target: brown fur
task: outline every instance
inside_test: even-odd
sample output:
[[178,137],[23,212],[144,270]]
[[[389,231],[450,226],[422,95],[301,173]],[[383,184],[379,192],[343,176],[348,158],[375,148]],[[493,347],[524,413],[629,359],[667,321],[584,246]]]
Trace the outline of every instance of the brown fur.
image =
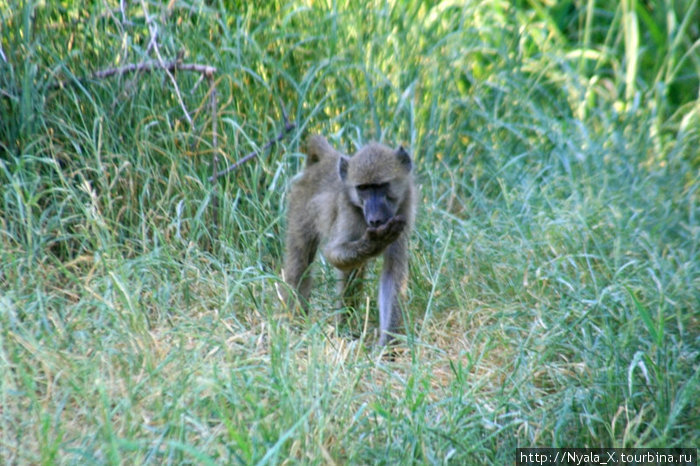
[[309,269],[319,247],[328,261],[339,270],[340,282],[339,290],[346,303],[357,306],[357,294],[366,262],[383,253],[384,263],[379,289],[380,331],[380,346],[388,343],[400,324],[399,297],[407,282],[408,239],[414,216],[414,185],[411,173],[411,159],[402,147],[396,150],[377,143],[371,143],[349,158],[332,148],[325,138],[317,135],[309,138],[306,149],[307,163],[303,172],[293,183],[289,192],[286,250],[284,273],[286,282],[298,291],[303,308],[307,309],[312,284]]

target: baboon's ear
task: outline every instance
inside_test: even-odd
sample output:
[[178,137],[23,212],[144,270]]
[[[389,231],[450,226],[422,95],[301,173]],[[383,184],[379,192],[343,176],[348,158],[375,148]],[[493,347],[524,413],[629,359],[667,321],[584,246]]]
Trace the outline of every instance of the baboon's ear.
[[338,172],[341,180],[345,181],[347,177],[348,165],[348,158],[341,155],[339,158],[338,168]]
[[405,167],[407,171],[411,171],[412,167],[412,160],[410,156],[403,147],[404,146],[399,146],[396,152],[396,155],[401,165]]

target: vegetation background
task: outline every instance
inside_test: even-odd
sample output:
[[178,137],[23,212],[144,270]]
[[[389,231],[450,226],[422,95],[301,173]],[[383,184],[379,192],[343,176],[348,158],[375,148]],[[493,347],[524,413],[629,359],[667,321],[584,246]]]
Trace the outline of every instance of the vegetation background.
[[[281,463],[398,463],[513,464],[516,446],[649,447],[700,447],[700,8],[697,0],[368,1],[153,1],[5,0],[0,5],[0,459],[6,464]],[[311,315],[306,319],[285,309],[278,300],[286,186],[302,165],[301,143],[309,132],[321,132],[349,153],[371,139],[404,144],[414,153],[421,193],[405,313],[406,334],[394,361],[372,348],[376,318],[374,299],[356,313],[359,340],[335,330],[332,270],[320,261]],[[153,72],[94,77],[98,70],[155,60],[160,57],[216,67],[217,114],[210,113],[208,82],[194,72]],[[216,152],[222,169],[253,150],[260,156],[211,184],[208,180]],[[260,149],[284,127],[280,101],[297,127],[269,152]]]

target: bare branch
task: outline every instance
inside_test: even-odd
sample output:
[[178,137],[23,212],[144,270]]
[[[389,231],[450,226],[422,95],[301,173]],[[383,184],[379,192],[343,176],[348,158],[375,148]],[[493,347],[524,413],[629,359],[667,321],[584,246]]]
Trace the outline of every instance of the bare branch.
[[[261,152],[265,151],[281,140],[282,140],[284,136],[295,128],[296,124],[289,122],[285,107],[280,98],[280,106],[283,119],[284,127],[276,137],[268,141],[262,148]],[[257,156],[258,152],[256,151],[252,151],[232,165],[208,178],[210,182],[214,182],[217,178],[226,174],[236,169],[243,164]]]
[[176,81],[171,71],[165,67],[165,64],[160,52],[157,41],[157,33],[158,31],[157,26],[149,15],[147,6],[145,0],[141,0],[141,4],[149,30],[151,37],[148,48],[152,46],[158,60],[160,67],[165,70],[166,73],[171,81],[180,105],[187,120],[191,128],[194,128],[194,123],[184,103]]
[[133,72],[153,71],[155,69],[162,69],[168,71],[180,70],[187,71],[193,71],[202,74],[208,78],[212,77],[217,71],[215,67],[207,65],[183,63],[178,60],[174,60],[162,64],[153,61],[126,65],[121,67],[111,68],[99,71],[93,74],[94,78],[102,79],[115,74],[123,74]]
[[[226,174],[236,169],[240,166],[258,155],[258,151],[252,151],[232,165],[221,171],[216,173],[208,178],[210,182],[214,182],[217,178]],[[295,128],[296,124],[286,121],[284,127],[276,137],[270,140],[262,147],[261,152],[265,151],[284,138],[284,136]]]
[[[149,72],[156,70],[166,70],[173,71],[177,70],[197,72],[208,78],[217,73],[217,68],[207,65],[188,63],[183,63],[177,60],[166,62],[161,66],[158,62],[152,61],[135,64],[130,64],[119,67],[109,68],[92,73],[91,79],[103,79],[115,75],[121,75],[130,73]],[[70,81],[66,80],[55,83],[47,87],[50,89],[63,88],[75,83],[77,81]],[[79,83],[85,79],[78,79]]]

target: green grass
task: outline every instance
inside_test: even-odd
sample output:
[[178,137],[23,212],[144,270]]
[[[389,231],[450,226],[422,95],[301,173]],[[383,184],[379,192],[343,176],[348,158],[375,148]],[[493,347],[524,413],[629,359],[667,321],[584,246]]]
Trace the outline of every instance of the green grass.
[[[621,2],[619,6],[586,2],[428,2],[406,1],[360,7],[358,2],[188,2],[149,3],[165,59],[185,51],[184,61],[217,66],[219,148],[227,164],[260,147],[282,129],[281,100],[297,126],[278,146],[211,185],[213,142],[206,81],[197,85],[198,74],[180,72],[175,75],[194,127],[187,123],[170,81],[161,72],[81,81],[97,70],[152,58],[141,2],[129,2],[123,16],[118,2],[14,2],[0,8],[0,194],[0,459],[10,464],[275,463],[397,463],[511,464],[517,447],[700,447],[700,118],[699,2]],[[374,348],[377,320],[373,291],[368,307],[356,311],[359,340],[336,331],[331,267],[319,261],[310,317],[289,314],[277,297],[284,235],[285,189],[302,164],[301,141],[311,132],[321,132],[350,153],[372,138],[409,147],[415,158],[420,197],[406,301],[404,341],[393,361]],[[60,89],[50,87],[59,80],[73,82]]]

